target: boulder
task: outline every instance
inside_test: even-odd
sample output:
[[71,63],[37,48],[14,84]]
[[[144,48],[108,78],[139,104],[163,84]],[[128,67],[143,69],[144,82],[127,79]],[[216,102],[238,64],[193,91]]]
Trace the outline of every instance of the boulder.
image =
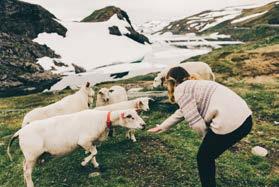
[[111,35],[122,36],[122,34],[117,26],[113,26],[108,28],[109,30],[109,32]]

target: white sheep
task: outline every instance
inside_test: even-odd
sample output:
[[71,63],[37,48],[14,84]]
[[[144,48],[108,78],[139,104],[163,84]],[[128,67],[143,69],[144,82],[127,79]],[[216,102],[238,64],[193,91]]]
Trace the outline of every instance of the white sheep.
[[13,141],[17,138],[19,138],[19,144],[24,156],[24,179],[28,187],[33,187],[34,185],[32,179],[32,172],[38,158],[44,153],[48,153],[54,156],[60,156],[65,155],[73,151],[80,146],[91,154],[83,159],[81,165],[85,166],[91,161],[95,168],[99,166],[96,160],[97,151],[96,146],[96,141],[103,141],[107,136],[111,126],[117,125],[133,129],[144,129],[145,123],[140,117],[135,110],[125,110],[112,112],[92,110],[86,110],[77,113],[65,115],[57,116],[43,120],[34,121],[32,122],[15,133],[10,141],[7,151],[9,158],[12,160],[10,152],[10,147]]
[[86,85],[82,86],[79,91],[71,95],[65,97],[61,100],[59,101],[44,107],[41,107],[34,109],[26,114],[23,120],[22,127],[36,120],[40,120],[60,115],[73,113],[81,111],[89,108],[90,105],[93,104],[94,91],[93,90],[90,86],[90,82],[87,82]]
[[[146,97],[141,97],[143,98],[138,98],[133,100],[125,101],[118,103],[113,104],[99,107],[97,107],[93,110],[108,111],[112,111],[128,109],[134,109],[137,111],[149,111],[149,101],[153,99]],[[126,134],[126,137],[134,142],[136,142],[135,134],[135,130],[131,129],[129,129]]]
[[179,66],[180,67],[184,68],[190,75],[194,75],[198,78],[204,80],[211,80],[215,81],[215,76],[211,69],[209,65],[203,62],[185,62],[187,63],[177,64],[179,65],[170,66],[162,70],[155,78],[153,83],[153,87],[156,88],[163,85],[164,82],[168,72],[171,68]]
[[125,88],[124,88],[120,86],[113,86],[109,89],[105,88],[101,88],[98,93],[97,96],[96,105],[97,107],[117,103],[128,100],[127,92],[126,92]]

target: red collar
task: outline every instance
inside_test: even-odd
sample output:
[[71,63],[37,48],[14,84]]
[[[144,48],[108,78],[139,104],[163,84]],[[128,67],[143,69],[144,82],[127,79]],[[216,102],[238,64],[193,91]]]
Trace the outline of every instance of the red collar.
[[107,119],[106,124],[107,122],[107,128],[110,129],[111,129],[112,124],[111,119],[111,112],[108,112],[107,115]]

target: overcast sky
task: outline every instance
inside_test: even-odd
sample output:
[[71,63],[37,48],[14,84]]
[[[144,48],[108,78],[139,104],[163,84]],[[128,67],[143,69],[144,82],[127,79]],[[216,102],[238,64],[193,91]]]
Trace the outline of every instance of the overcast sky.
[[264,4],[275,0],[193,0],[127,0],[23,0],[25,1],[34,3],[39,4],[46,8],[54,14],[60,19],[65,20],[73,20],[78,21],[85,17],[91,13],[95,10],[110,5],[115,5],[127,11],[133,22],[138,23],[142,23],[146,21],[155,20],[172,20],[192,15],[201,11],[211,9],[219,9],[230,6]]

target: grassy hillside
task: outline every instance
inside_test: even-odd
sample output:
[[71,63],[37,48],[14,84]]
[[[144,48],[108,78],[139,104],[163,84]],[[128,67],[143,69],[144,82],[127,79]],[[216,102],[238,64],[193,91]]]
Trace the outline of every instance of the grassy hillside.
[[[201,56],[195,59],[205,61],[212,66],[217,75],[217,81],[229,86],[244,98],[254,112],[254,128],[250,135],[219,158],[217,162],[217,186],[228,186],[241,187],[245,186],[258,187],[266,186],[273,187],[279,186],[279,127],[272,122],[279,119],[279,81],[275,74],[278,73],[278,38],[274,37],[259,42],[236,46],[230,46],[215,50],[207,55]],[[164,134],[152,135],[144,131],[139,131],[137,135],[138,143],[133,143],[127,140],[123,129],[119,129],[113,138],[109,139],[98,147],[97,159],[103,167],[103,171],[100,176],[88,177],[93,170],[91,166],[83,168],[80,164],[84,156],[84,151],[80,149],[65,157],[51,159],[47,157],[45,163],[37,165],[33,175],[33,180],[37,186],[168,186],[200,186],[199,182],[196,163],[196,154],[201,141],[195,133],[183,122]],[[12,153],[14,161],[10,162],[6,154],[6,148],[10,135],[20,128],[21,121],[25,113],[33,108],[54,102],[74,91],[67,90],[55,93],[44,93],[18,97],[0,98],[0,186],[23,186],[22,164],[23,158],[17,143],[12,146]],[[151,112],[146,112],[142,114],[149,127],[161,122],[175,110],[175,106],[166,103],[166,97],[158,98],[156,103],[151,108]],[[94,88],[119,84],[129,88],[141,86],[147,90],[151,87],[154,74],[142,76],[122,81],[99,84]],[[257,144],[268,149],[270,154],[265,158],[251,155],[251,148]]]
[[268,37],[275,36],[279,36],[279,5],[274,2],[263,6],[255,8],[249,9],[244,9],[241,14],[242,15],[237,16],[234,20],[236,20],[257,14],[261,13],[266,12],[265,14],[250,18],[240,22],[233,23],[233,20],[226,21],[218,25],[207,30],[203,34],[215,32],[219,32],[219,33],[231,35],[232,39],[236,40],[247,41],[256,41]]

